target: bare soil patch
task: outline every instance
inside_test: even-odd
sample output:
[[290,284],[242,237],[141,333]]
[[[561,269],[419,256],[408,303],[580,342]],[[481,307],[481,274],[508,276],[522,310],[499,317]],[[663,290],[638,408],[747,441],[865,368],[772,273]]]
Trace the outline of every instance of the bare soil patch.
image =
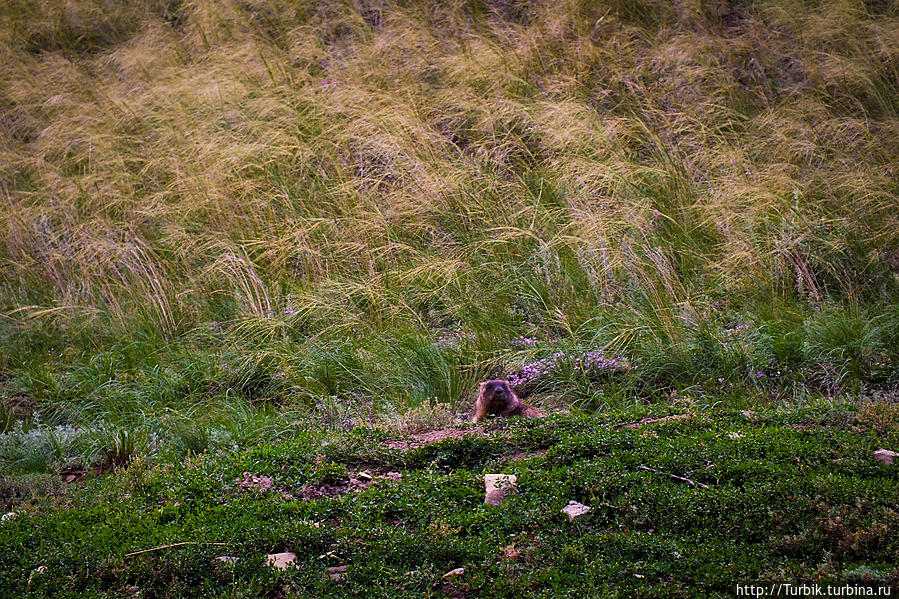
[[301,493],[301,499],[306,500],[313,500],[338,497],[345,494],[362,490],[373,484],[382,481],[397,482],[402,480],[403,476],[400,472],[389,472],[373,475],[367,471],[362,471],[350,477],[348,481],[335,484],[315,484],[306,486]]
[[518,452],[514,453],[504,456],[503,455],[504,459],[511,461],[518,460],[535,458],[544,456],[548,450],[536,450],[538,451],[524,452]]
[[489,437],[490,433],[481,428],[445,428],[409,435],[408,439],[384,441],[383,445],[389,449],[403,451],[407,451],[448,439],[460,439],[469,435],[473,435],[479,437]]

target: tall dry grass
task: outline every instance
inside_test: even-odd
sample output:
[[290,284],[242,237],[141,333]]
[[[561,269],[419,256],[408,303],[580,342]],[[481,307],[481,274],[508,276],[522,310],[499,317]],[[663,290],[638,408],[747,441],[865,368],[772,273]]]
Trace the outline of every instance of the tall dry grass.
[[[77,361],[131,338],[268,352],[287,365],[298,343],[313,353],[338,339],[355,339],[357,360],[402,368],[418,360],[437,369],[421,375],[419,398],[456,394],[480,375],[503,368],[502,348],[492,340],[523,333],[659,358],[680,347],[679,371],[707,376],[690,358],[706,329],[777,317],[801,337],[822,329],[802,323],[829,305],[849,306],[840,318],[892,318],[887,307],[896,297],[899,137],[899,13],[889,2],[769,0],[733,3],[694,1],[529,2],[482,0],[424,3],[372,0],[297,2],[275,0],[107,1],[17,0],[0,9],[0,302],[7,356],[0,365],[7,379],[30,381],[48,346]],[[477,351],[452,364],[425,353],[394,355],[377,340],[393,333],[421,341],[447,329],[478,334]],[[351,367],[344,386],[389,394],[401,384],[360,383]],[[299,388],[340,395],[340,384],[318,387],[302,379]],[[38,394],[28,382],[10,384],[7,394]],[[656,372],[673,372],[667,361]]]

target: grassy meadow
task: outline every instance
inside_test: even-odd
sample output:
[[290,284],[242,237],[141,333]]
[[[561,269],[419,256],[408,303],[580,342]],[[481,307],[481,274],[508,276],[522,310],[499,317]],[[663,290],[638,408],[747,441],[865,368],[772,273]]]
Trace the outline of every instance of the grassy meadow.
[[[6,0],[0,7],[0,500],[7,509],[28,509],[47,526],[88,526],[102,504],[119,491],[144,508],[159,498],[146,490],[167,476],[174,486],[197,459],[207,468],[227,468],[255,452],[294,451],[295,460],[314,460],[319,443],[353,443],[354,435],[405,434],[462,423],[480,380],[491,377],[519,379],[521,395],[560,419],[528,430],[528,447],[588,443],[573,432],[605,420],[678,412],[744,427],[742,410],[796,422],[772,428],[816,464],[832,433],[847,463],[883,445],[899,451],[899,10],[884,0],[629,0],[530,2],[519,0],[145,0]],[[835,497],[787,469],[778,444],[770,510],[789,505],[783,485],[803,487],[810,498],[784,526],[797,540],[788,565],[753,552],[741,573],[836,578],[857,567],[890,577],[888,531],[897,532],[896,475],[862,469],[836,486],[872,489],[868,497]],[[148,570],[126,575],[101,549],[69,590],[92,597],[147,583]],[[553,597],[583,546],[563,535],[547,544],[553,556],[535,584]],[[485,560],[493,541],[477,532],[469,545],[424,552],[435,571],[455,560]],[[666,525],[634,524],[627,500],[613,494],[597,523],[644,531]],[[860,529],[876,527],[875,541],[841,540],[815,518],[855,518]],[[124,482],[94,482],[83,497],[58,481],[70,472],[116,470]],[[469,448],[446,449],[477,457],[452,466],[479,472],[498,456],[493,446]],[[499,571],[487,569],[465,589],[443,589],[450,597],[485,593]],[[250,568],[242,592],[278,595],[280,587]],[[670,540],[672,550],[715,532],[710,519]],[[732,575],[722,570],[695,576],[711,594]],[[169,582],[206,580],[171,564]],[[243,551],[295,545],[279,540],[242,544]],[[799,432],[810,423],[823,428],[808,447]],[[380,514],[369,524],[383,534],[395,515]],[[645,548],[622,536],[623,560]],[[98,562],[106,569],[97,588],[85,582]],[[355,445],[336,470],[364,461]],[[563,476],[552,463],[536,462],[550,481]],[[496,596],[525,592],[517,577]],[[383,468],[424,468],[380,458]],[[429,498],[417,478],[407,492]],[[712,543],[728,556],[744,546]],[[37,597],[56,587],[27,586]],[[293,581],[314,596],[314,583]],[[727,482],[742,490],[743,473]]]

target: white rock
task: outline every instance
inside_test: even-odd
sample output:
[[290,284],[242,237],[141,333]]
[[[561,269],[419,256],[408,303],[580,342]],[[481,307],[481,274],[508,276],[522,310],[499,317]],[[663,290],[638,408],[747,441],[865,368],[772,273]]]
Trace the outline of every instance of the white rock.
[[876,460],[886,465],[892,465],[895,461],[898,454],[894,451],[884,449],[880,449],[875,451],[873,455]]
[[0,521],[4,522],[13,520],[17,517],[17,513],[15,512],[10,512],[3,514],[1,518],[0,516]]
[[464,575],[465,571],[465,567],[460,567],[452,570],[444,574],[442,578],[447,579],[457,576]]
[[571,500],[566,507],[560,511],[564,513],[569,517],[569,521],[573,521],[577,518],[585,515],[591,511],[591,508],[578,502]]
[[268,554],[266,560],[266,565],[283,570],[287,568],[290,564],[296,560],[297,556],[295,553],[289,552],[282,552],[284,553]]
[[485,503],[492,505],[500,505],[508,495],[517,491],[517,478],[515,475],[501,474],[484,474],[485,494]]
[[47,572],[47,568],[45,565],[41,565],[30,573],[28,581],[28,584],[31,584],[33,580],[36,575],[42,575]]

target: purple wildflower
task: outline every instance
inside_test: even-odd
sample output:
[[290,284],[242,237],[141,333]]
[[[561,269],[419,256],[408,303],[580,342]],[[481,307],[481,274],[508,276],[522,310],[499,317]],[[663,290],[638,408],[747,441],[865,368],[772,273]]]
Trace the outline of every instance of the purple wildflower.
[[520,336],[516,338],[511,340],[511,345],[517,347],[533,347],[537,345],[538,341],[536,338],[533,338],[524,336]]
[[731,335],[740,335],[742,331],[750,329],[750,324],[741,324],[734,327],[725,329],[725,333],[726,332]]
[[592,351],[579,355],[572,356],[560,351],[547,357],[524,365],[519,371],[510,373],[507,378],[513,387],[520,388],[536,381],[566,366],[577,372],[589,375],[597,373],[618,371],[631,368],[622,357],[606,358],[600,352]]
[[453,331],[445,333],[440,333],[435,343],[439,348],[446,348],[457,347],[464,341],[472,341],[476,337],[474,333],[466,332],[456,332]]

